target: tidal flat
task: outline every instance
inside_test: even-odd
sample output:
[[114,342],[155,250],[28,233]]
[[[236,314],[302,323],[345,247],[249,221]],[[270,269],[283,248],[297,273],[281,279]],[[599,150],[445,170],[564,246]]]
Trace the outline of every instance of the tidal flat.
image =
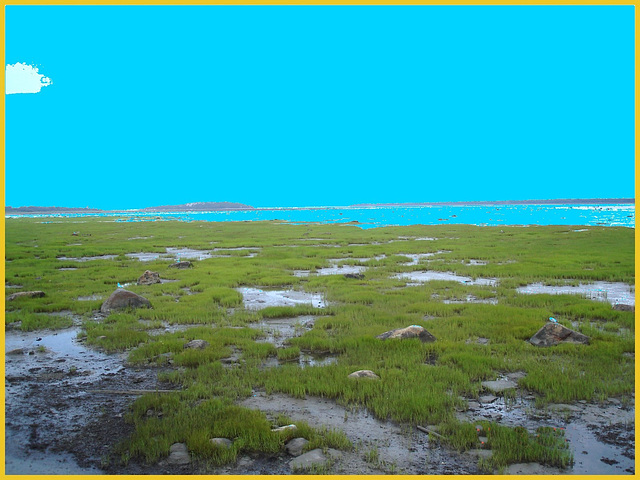
[[[127,474],[635,474],[635,328],[634,229],[625,227],[420,225],[363,229],[353,224],[292,224],[276,221],[232,222],[106,221],[102,218],[60,219],[51,224],[38,218],[7,218],[5,242],[5,322],[6,474],[86,473]],[[564,342],[543,348],[528,342],[550,320],[589,338],[587,343]],[[148,299],[150,306],[101,312],[102,305],[119,286]],[[414,325],[428,331],[430,338],[376,338],[385,332]],[[138,280],[147,269],[158,274],[158,283],[139,285]],[[358,371],[371,371],[373,376],[349,377]],[[33,296],[14,294],[22,292],[44,292]]]

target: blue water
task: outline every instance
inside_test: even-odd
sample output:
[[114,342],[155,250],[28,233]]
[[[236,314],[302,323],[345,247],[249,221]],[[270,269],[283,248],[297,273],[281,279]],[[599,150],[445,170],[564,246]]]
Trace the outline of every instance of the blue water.
[[[88,216],[113,217],[117,221],[151,221],[159,219],[168,220],[224,222],[231,221],[250,221],[281,220],[293,223],[345,223],[357,221],[360,228],[370,228],[394,225],[409,225],[468,224],[484,226],[509,225],[564,225],[587,226],[619,226],[635,228],[635,205],[560,205],[466,206],[403,207],[351,208],[320,207],[316,208],[255,210],[241,211],[217,212],[128,213],[43,215],[24,215],[31,217],[84,217]],[[15,218],[21,216],[9,215],[5,218]]]

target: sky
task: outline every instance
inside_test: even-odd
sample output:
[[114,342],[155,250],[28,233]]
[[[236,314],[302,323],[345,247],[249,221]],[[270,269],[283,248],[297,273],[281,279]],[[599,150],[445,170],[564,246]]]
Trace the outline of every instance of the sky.
[[532,199],[634,197],[634,6],[115,6],[6,6],[6,101],[5,204],[119,209],[209,201],[241,202],[255,207],[343,205],[378,203]]

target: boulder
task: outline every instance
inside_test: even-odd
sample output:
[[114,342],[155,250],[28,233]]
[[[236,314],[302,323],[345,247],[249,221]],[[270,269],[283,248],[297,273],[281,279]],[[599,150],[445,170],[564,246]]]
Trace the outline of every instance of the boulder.
[[293,439],[286,443],[285,448],[288,454],[292,456],[296,456],[296,457],[301,455],[304,448],[309,442],[307,439],[300,437]]
[[136,308],[143,307],[150,308],[151,306],[150,302],[145,298],[130,291],[119,288],[111,294],[108,298],[102,305],[100,311],[103,313],[109,313],[113,310],[116,310],[128,308]]
[[174,264],[169,265],[170,268],[174,268],[183,269],[190,268],[193,266],[191,262],[189,261],[182,261]]
[[346,273],[348,274],[344,274],[344,278],[351,279],[364,279],[364,274],[358,273]]
[[380,377],[373,372],[369,370],[360,370],[352,373],[348,375],[348,378],[361,378],[376,379],[380,379]]
[[183,345],[184,350],[185,349],[203,349],[207,348],[210,344],[207,341],[199,339],[194,339]]
[[622,304],[614,304],[613,309],[618,311],[635,312],[635,307],[634,305]]
[[176,465],[180,465],[189,464],[191,460],[187,447],[185,443],[176,443],[171,445],[170,450],[170,454],[167,460],[168,464]]
[[139,278],[137,282],[138,285],[149,285],[156,284],[161,282],[158,272],[153,272],[147,269]]
[[489,381],[483,381],[482,386],[495,393],[500,393],[506,390],[517,388],[517,382],[507,379],[499,379],[501,380]]
[[423,327],[416,325],[411,325],[411,326],[388,331],[376,337],[383,340],[390,339],[396,339],[419,338],[423,343],[432,342],[437,339],[425,329]]
[[226,438],[213,438],[209,440],[212,445],[218,446],[226,448],[230,448],[232,445],[232,441]]
[[42,291],[29,291],[27,292],[20,292],[14,293],[8,296],[6,300],[8,301],[12,301],[18,298],[24,298],[22,297],[33,298],[37,298],[44,297],[45,295],[46,294]]
[[533,345],[542,347],[553,346],[564,343],[588,344],[590,339],[585,335],[574,331],[558,323],[548,322],[528,341]]
[[326,455],[324,454],[322,449],[318,448],[301,455],[294,459],[289,463],[290,467],[293,472],[312,469],[314,467],[323,467],[328,466],[331,457],[337,457],[341,454],[339,451],[332,449],[328,449]]

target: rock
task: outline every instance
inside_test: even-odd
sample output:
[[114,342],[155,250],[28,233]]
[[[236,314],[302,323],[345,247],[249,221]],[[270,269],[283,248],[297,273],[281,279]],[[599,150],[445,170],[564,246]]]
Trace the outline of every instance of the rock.
[[22,355],[25,353],[24,349],[20,348],[16,348],[18,349],[14,349],[6,353],[8,355]]
[[477,340],[477,344],[483,345],[487,345],[491,342],[490,341],[488,338],[480,337]]
[[212,445],[218,446],[226,448],[230,448],[232,445],[232,441],[226,438],[213,438],[209,440]]
[[481,396],[479,399],[481,403],[485,404],[492,403],[497,399],[497,397],[493,395],[484,395],[486,396]]
[[505,390],[515,388],[517,387],[517,383],[511,380],[505,379],[493,381],[483,381],[482,384],[484,387],[490,390],[495,393],[499,393]]
[[290,462],[290,467],[292,471],[308,470],[315,466],[320,467],[327,466],[331,457],[336,457],[340,455],[339,451],[332,449],[328,449],[326,456],[322,450],[318,448],[299,456]]
[[503,473],[505,475],[556,475],[564,472],[560,469],[555,467],[545,466],[538,463],[532,463],[527,463],[513,464],[509,465]]
[[614,310],[620,311],[631,312],[635,312],[635,307],[634,305],[620,304],[615,304],[613,307]]
[[528,341],[533,345],[543,347],[558,345],[560,343],[564,343],[589,344],[589,337],[574,331],[558,323],[548,322]]
[[272,432],[281,432],[289,430],[296,430],[297,428],[298,427],[294,424],[289,424],[291,425],[287,425],[271,429]]
[[182,465],[190,463],[191,459],[189,454],[185,443],[176,443],[170,446],[170,454],[167,460],[167,464],[178,465]]
[[18,298],[24,298],[22,297],[33,298],[37,298],[44,297],[45,295],[46,294],[42,291],[29,291],[27,292],[20,292],[14,293],[8,296],[6,300],[8,301],[12,301]]
[[182,261],[168,266],[171,268],[176,268],[181,269],[190,268],[193,266],[191,262],[189,261]]
[[473,411],[476,410],[480,409],[480,405],[478,402],[474,401],[469,401],[468,404],[468,409]]
[[147,269],[139,278],[137,282],[138,285],[150,285],[154,284],[161,283],[159,275],[157,272],[153,272]]
[[491,450],[481,449],[472,449],[465,452],[469,455],[470,455],[482,458],[487,459],[492,456],[492,452]]
[[293,439],[286,443],[285,448],[288,454],[296,457],[301,455],[304,448],[309,442],[307,439],[300,437]]
[[369,370],[360,370],[352,373],[348,375],[348,378],[361,378],[376,379],[380,379],[380,377],[373,372]]
[[348,274],[344,274],[344,278],[351,279],[364,279],[364,274],[358,273],[346,273]]
[[184,350],[185,349],[203,349],[207,348],[210,344],[207,341],[199,339],[194,339],[183,345]]
[[384,340],[389,339],[397,339],[418,338],[424,343],[428,342],[432,342],[436,340],[434,336],[430,334],[427,330],[420,326],[416,325],[411,325],[411,326],[404,328],[397,329],[389,331],[377,336],[376,338]]
[[150,302],[145,298],[130,291],[120,288],[113,292],[109,297],[102,305],[100,311],[103,313],[108,313],[114,310],[129,308],[136,308],[143,307],[150,308],[151,306]]

